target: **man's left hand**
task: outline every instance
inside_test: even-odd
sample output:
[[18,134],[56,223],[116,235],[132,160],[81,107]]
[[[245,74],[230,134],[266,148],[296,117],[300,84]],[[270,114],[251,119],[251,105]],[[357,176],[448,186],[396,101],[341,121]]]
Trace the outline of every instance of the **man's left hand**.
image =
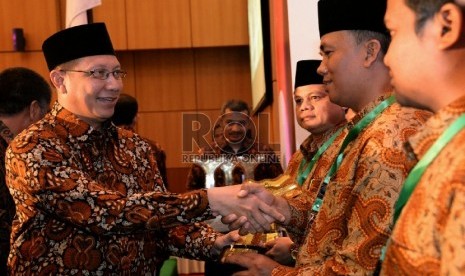
[[239,235],[238,230],[234,230],[236,231],[231,231],[228,233],[219,237],[216,239],[212,248],[212,255],[217,256],[221,253],[224,247],[232,244],[241,240],[241,236]]

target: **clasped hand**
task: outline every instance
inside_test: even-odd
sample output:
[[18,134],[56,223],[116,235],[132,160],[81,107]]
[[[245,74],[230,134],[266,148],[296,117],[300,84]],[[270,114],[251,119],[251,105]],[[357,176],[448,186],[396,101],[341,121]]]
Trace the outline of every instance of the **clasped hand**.
[[279,211],[275,196],[261,185],[252,182],[245,184],[214,188],[208,190],[208,197],[212,211],[223,216],[222,222],[229,225],[230,230],[239,229],[239,233],[242,235],[249,233],[264,232],[270,230],[270,224],[276,221],[283,222],[286,217]]

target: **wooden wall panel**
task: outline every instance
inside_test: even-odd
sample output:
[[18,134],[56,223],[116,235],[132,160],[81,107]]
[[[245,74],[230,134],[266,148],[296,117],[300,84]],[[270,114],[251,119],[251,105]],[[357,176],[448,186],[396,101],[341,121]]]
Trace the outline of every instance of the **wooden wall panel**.
[[199,110],[212,109],[219,109],[225,101],[232,98],[242,99],[251,105],[251,89],[249,57],[248,47],[236,47],[228,48],[195,49],[196,84],[198,108]]
[[196,110],[194,65],[192,50],[164,50],[162,51],[150,51],[135,52],[135,69],[137,97],[140,102],[140,111],[169,111]]
[[172,48],[191,47],[190,5],[189,0],[126,0],[127,29],[128,45],[128,49],[153,49]]
[[[167,167],[186,167],[190,165],[189,163],[184,163],[182,159],[183,148],[183,143],[182,116],[182,112],[152,112],[148,113],[140,112],[138,119],[138,131],[142,136],[158,142],[163,147],[166,152],[167,158]],[[192,154],[194,152],[190,151],[188,153]]]
[[[216,122],[217,122],[220,113],[220,109],[219,108],[215,110],[199,110],[197,111],[198,115],[198,121],[205,125],[198,126],[203,128],[199,132],[199,137],[197,137],[198,145],[199,147],[203,147],[206,146],[205,143],[211,143],[213,134],[212,131]],[[205,133],[202,137],[200,137],[200,133]],[[198,150],[198,146],[194,149]],[[208,133],[205,132],[207,132],[208,129]]]
[[127,71],[127,75],[123,81],[123,86],[124,84],[123,91],[125,93],[134,96],[136,96],[136,87],[135,89],[136,74],[134,62],[134,54],[133,52],[121,51],[116,53],[119,61],[120,61],[121,67],[123,70]]
[[242,45],[248,45],[248,40],[247,0],[191,0],[192,32],[192,42],[194,47],[219,46]]
[[12,53],[0,53],[0,71],[9,67],[26,67],[35,71],[45,78],[48,82],[50,78],[49,76],[49,72],[42,52],[25,52],[23,53],[16,52]]
[[60,25],[59,0],[0,0],[0,16],[1,20],[0,29],[0,51],[13,51],[12,32],[12,28],[23,28],[24,35],[26,40],[26,51],[41,50],[41,47],[44,40],[58,30]]
[[125,0],[104,0],[101,5],[93,9],[93,18],[94,22],[105,22],[113,44],[114,50],[124,50],[128,49],[127,38],[126,19]]
[[42,52],[29,52],[21,53],[15,52],[13,53],[0,53],[0,71],[1,71],[10,67],[25,67],[33,70],[38,73],[51,85],[52,89],[52,104],[56,99],[56,94],[54,88],[50,82],[49,72]]

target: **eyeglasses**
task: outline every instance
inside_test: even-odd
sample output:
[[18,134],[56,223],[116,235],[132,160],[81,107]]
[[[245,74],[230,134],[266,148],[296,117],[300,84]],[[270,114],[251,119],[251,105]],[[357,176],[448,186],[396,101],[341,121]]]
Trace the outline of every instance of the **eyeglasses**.
[[79,72],[84,73],[94,78],[102,80],[105,80],[109,78],[110,74],[117,80],[125,78],[127,74],[127,72],[122,70],[118,70],[110,71],[106,69],[97,69],[88,71],[78,70],[65,70],[63,69],[59,71],[66,72]]

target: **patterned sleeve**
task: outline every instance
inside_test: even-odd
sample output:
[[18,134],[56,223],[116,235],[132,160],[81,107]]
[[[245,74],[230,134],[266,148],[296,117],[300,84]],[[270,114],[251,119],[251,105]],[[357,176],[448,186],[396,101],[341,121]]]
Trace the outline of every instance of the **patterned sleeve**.
[[[124,154],[139,156],[139,166],[127,166],[123,168],[118,168],[121,162],[114,166],[120,171],[128,170],[119,178],[112,168],[97,175],[86,174],[82,168],[87,162],[72,162],[73,158],[77,157],[69,156],[70,152],[64,143],[36,135],[27,135],[12,142],[6,153],[7,181],[10,191],[15,199],[22,199],[17,207],[22,209],[19,219],[21,223],[39,212],[54,214],[59,218],[97,234],[111,235],[117,233],[127,233],[145,229],[166,229],[185,223],[190,223],[211,218],[206,189],[184,194],[174,194],[165,192],[153,157],[150,153],[148,144],[140,145],[136,144],[133,151],[114,149],[113,160],[125,160]],[[141,194],[140,190],[147,191]]]
[[167,232],[165,232],[167,236],[163,240],[164,246],[170,253],[170,255],[192,259],[202,260],[209,259],[214,259],[219,256],[212,256],[211,250],[216,239],[223,234],[216,231],[210,226],[208,224],[201,222],[184,225],[180,225],[172,228]]

